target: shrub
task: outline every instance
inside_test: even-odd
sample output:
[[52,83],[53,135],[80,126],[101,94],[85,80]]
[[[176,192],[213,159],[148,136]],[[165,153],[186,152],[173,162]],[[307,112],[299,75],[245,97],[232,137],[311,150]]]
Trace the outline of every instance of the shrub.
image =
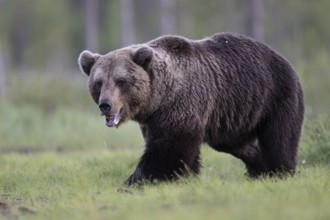
[[326,165],[330,165],[330,116],[321,116],[316,119],[307,119],[305,123],[305,127],[301,146],[302,144],[300,155],[301,160],[305,163],[309,165],[321,164]]

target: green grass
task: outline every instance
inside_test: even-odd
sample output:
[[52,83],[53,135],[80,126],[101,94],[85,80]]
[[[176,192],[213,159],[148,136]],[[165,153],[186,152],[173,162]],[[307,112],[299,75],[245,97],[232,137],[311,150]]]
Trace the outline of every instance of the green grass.
[[133,170],[139,154],[138,150],[119,150],[115,151],[103,150],[62,153],[18,154],[5,154],[0,157],[0,201],[8,206],[6,217],[21,217],[33,219],[204,219],[330,219],[330,174],[329,169],[321,166],[300,167],[295,177],[281,180],[277,179],[248,180],[243,174],[244,170],[243,164],[230,156],[219,154],[208,148],[203,149],[203,160],[204,168],[200,177],[181,181],[177,183],[168,183],[155,186],[147,186],[142,189],[124,189],[121,184]]
[[203,147],[202,153],[203,167],[200,177],[182,180],[178,182],[147,186],[142,189],[131,188],[127,189],[123,188],[123,183],[133,171],[144,149],[142,138],[137,124],[132,122],[124,125],[118,129],[109,129],[104,126],[104,119],[100,117],[96,106],[88,95],[84,76],[38,75],[21,76],[13,74],[8,77],[6,96],[0,100],[0,219],[158,219],[300,219],[330,219],[330,118],[326,116],[321,118],[307,118],[300,146],[298,161],[298,173],[292,178],[250,180],[244,176],[244,165],[238,160],[226,154],[218,153],[207,147]]
[[[137,124],[132,122],[127,124],[119,129],[108,129],[104,124],[104,118],[99,116],[97,109],[95,112],[83,111],[70,108],[58,107],[53,113],[45,113],[39,108],[32,106],[26,106],[18,108],[8,103],[1,102],[0,105],[0,115],[5,117],[0,117],[0,152],[17,151],[64,151],[99,148],[124,149],[143,145],[142,137],[139,133],[139,128]],[[127,141],[122,142],[123,138]]]

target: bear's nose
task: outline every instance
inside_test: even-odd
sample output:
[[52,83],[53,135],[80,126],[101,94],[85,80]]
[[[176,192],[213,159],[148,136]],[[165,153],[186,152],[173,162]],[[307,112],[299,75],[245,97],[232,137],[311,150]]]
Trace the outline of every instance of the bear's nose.
[[99,105],[99,108],[102,114],[102,115],[106,115],[110,112],[111,108],[111,104],[107,101],[101,101]]

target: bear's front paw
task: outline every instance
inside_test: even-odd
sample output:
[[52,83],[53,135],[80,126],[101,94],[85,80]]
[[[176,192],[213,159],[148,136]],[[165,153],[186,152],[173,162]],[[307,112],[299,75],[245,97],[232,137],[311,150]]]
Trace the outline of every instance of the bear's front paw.
[[136,168],[135,172],[126,180],[125,185],[127,187],[134,185],[141,185],[142,179],[143,179],[142,170],[140,168]]
[[135,173],[133,173],[125,182],[125,184],[124,182],[125,187],[129,187],[134,185],[138,185],[141,184],[141,180],[143,179],[140,178],[135,176]]

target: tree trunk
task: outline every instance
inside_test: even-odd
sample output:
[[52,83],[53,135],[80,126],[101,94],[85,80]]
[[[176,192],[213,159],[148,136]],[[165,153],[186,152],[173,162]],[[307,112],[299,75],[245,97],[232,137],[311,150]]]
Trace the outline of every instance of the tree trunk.
[[261,41],[263,41],[263,27],[262,22],[263,4],[263,0],[250,0],[251,21],[251,36],[255,39]]
[[175,10],[174,12],[175,6],[175,0],[160,0],[161,11],[160,20],[160,24],[161,34],[175,34]]
[[195,33],[194,32],[195,29],[193,23],[193,15],[192,17],[191,12],[189,9],[192,7],[188,7],[186,6],[190,4],[190,1],[188,0],[183,0],[179,1],[179,9],[180,13],[178,13],[178,23],[179,25],[178,32],[180,35],[189,36],[193,37]]
[[127,46],[133,44],[135,40],[134,21],[134,9],[133,0],[120,0],[121,5],[120,6],[121,12],[120,16],[121,24],[121,45],[122,47]]
[[4,59],[1,48],[1,44],[0,46],[0,98],[4,96],[5,92],[5,68]]
[[[32,12],[30,3],[27,1],[14,1],[14,7],[15,15],[12,22],[11,27],[8,31],[10,33],[10,37],[12,42],[12,55],[13,65],[18,68],[22,70],[27,67],[26,53],[28,45],[30,41],[29,37],[31,32],[30,26],[31,20],[31,12]],[[25,70],[21,72],[26,72]]]
[[99,13],[99,1],[97,0],[85,0],[85,45],[86,49],[93,51],[97,51],[98,49],[98,41],[99,25],[99,21],[98,17]]

